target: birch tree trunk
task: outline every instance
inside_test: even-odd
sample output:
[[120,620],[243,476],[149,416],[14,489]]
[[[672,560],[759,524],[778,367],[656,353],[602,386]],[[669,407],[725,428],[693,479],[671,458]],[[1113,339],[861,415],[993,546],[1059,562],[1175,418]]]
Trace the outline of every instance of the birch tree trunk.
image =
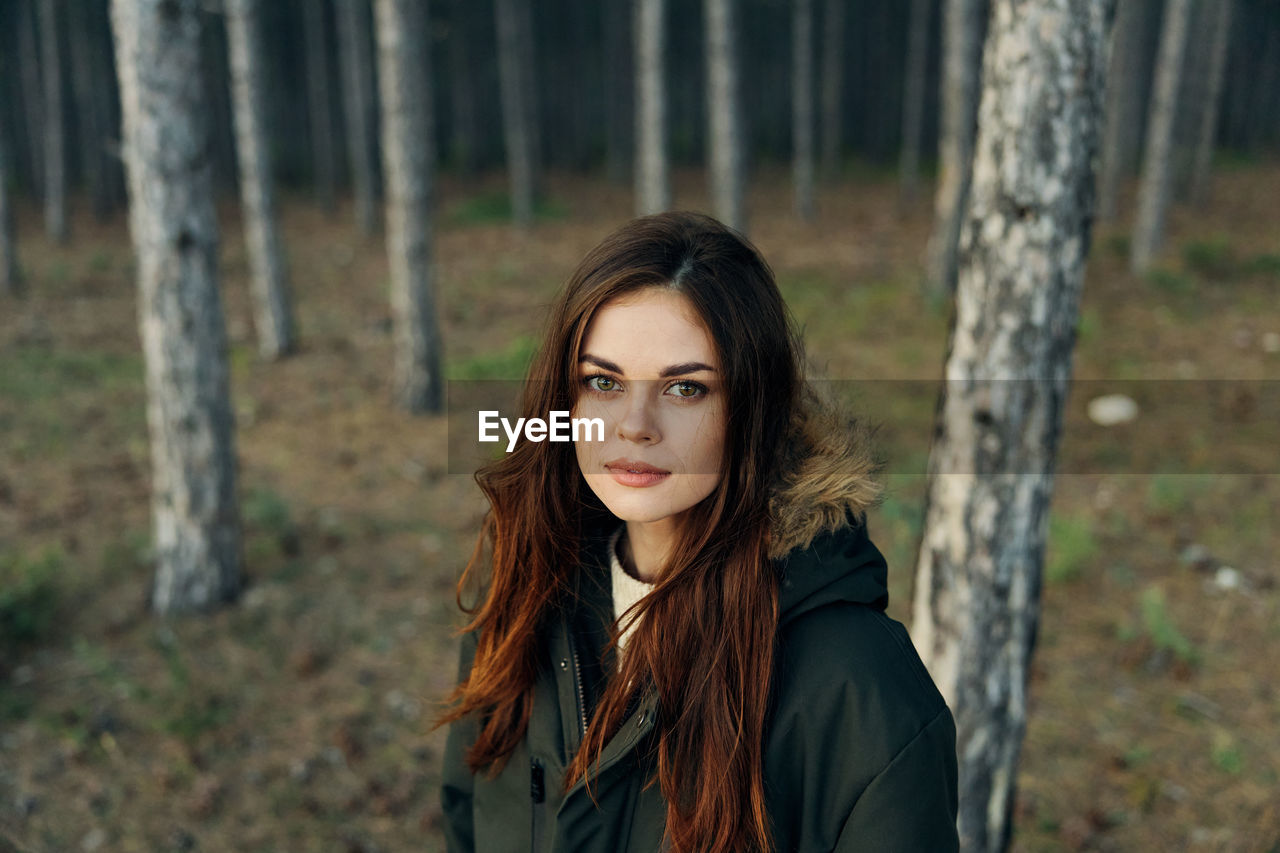
[[526,78],[530,70],[523,63],[528,54],[522,43],[522,14],[516,6],[526,0],[495,0],[495,10],[499,58],[499,68],[503,123],[513,220],[520,228],[532,225],[535,196],[534,128],[530,125],[530,109],[526,103],[529,87]]
[[746,234],[746,214],[744,204],[744,148],[737,49],[737,13],[736,0],[704,0],[707,66],[707,109],[709,122],[708,151],[712,204],[715,216],[727,226]]
[[926,517],[914,591],[912,637],[957,721],[962,851],[1004,851],[1009,845],[1018,760],[1026,725],[1029,667],[1039,621],[1041,574],[1055,461],[1072,370],[1072,351],[1094,207],[1094,165],[1103,114],[1105,55],[1111,0],[995,0],[988,39],[971,189],[961,243],[955,319],[945,367],[945,384],[928,472]]
[[267,360],[275,360],[293,351],[295,340],[287,267],[277,226],[270,149],[267,138],[263,72],[261,62],[260,0],[223,0],[227,30],[243,218],[259,353]]
[[63,119],[63,92],[59,30],[58,0],[39,0],[40,30],[44,93],[44,143],[45,181],[44,210],[46,233],[56,243],[66,243],[69,237],[66,204],[67,182],[65,148],[65,129]]
[[226,337],[217,281],[217,231],[201,65],[199,0],[112,0],[112,21],[120,79],[125,157],[130,193],[130,226],[138,261],[139,317],[146,369],[153,484],[152,508],[157,569],[150,606],[161,614],[212,607],[235,596],[239,590],[242,546],[236,498],[236,458],[229,390]]
[[942,111],[939,145],[939,175],[935,199],[935,222],[927,250],[926,290],[933,299],[942,299],[954,292],[957,270],[957,249],[963,213],[967,199],[976,127],[975,123],[981,70],[981,44],[982,16],[987,4],[984,0],[944,0],[943,40]]
[[1140,96],[1143,71],[1143,38],[1147,22],[1146,18],[1147,0],[1119,0],[1109,51],[1106,118],[1099,182],[1099,219],[1110,221],[1117,217],[1119,189],[1122,179],[1132,171],[1140,137]]
[[814,144],[813,29],[813,0],[794,0],[793,13],[792,125],[794,201],[796,214],[804,221],[811,221],[815,215],[814,192]]
[[822,174],[829,179],[835,177],[839,169],[842,138],[843,117],[842,113],[845,34],[845,6],[848,0],[826,0],[824,10],[821,93],[821,134],[820,167]]
[[344,105],[349,162],[354,184],[356,219],[363,234],[372,235],[380,226],[377,202],[377,153],[375,147],[373,123],[373,69],[371,55],[371,36],[366,15],[368,0],[336,0],[338,13],[339,51],[343,77]]
[[919,167],[924,110],[925,80],[928,52],[930,0],[911,0],[909,16],[909,29],[903,97],[902,143],[900,161],[900,203],[903,210],[913,207],[919,192]]
[[1207,73],[1206,98],[1201,113],[1193,163],[1191,191],[1192,200],[1199,205],[1206,204],[1209,199],[1212,173],[1212,163],[1225,79],[1225,74],[1232,22],[1234,0],[1216,0],[1213,16],[1211,43]]
[[1138,214],[1131,245],[1131,269],[1136,274],[1143,274],[1148,270],[1162,242],[1172,180],[1173,138],[1192,0],[1169,0],[1164,14],[1158,62],[1139,191]]
[[[7,136],[8,129],[4,123],[6,117],[4,112],[0,110],[0,296],[19,296],[21,291],[21,285],[16,245],[13,213],[10,206],[9,186],[10,182],[9,148]],[[0,61],[9,58],[0,54]]]
[[419,34],[426,33],[427,0],[375,0],[379,77],[381,91],[383,155],[387,178],[387,237],[390,266],[395,348],[395,396],[400,406],[411,412],[442,412],[444,402],[441,340],[432,270],[431,198],[434,157],[428,41]]
[[635,185],[637,216],[668,211],[672,202],[669,156],[667,142],[666,39],[665,34],[666,0],[635,0],[634,18],[636,65],[636,111],[635,116],[637,147]]
[[337,166],[330,95],[329,42],[327,36],[325,0],[306,0],[302,5],[307,74],[308,109],[316,198],[327,212],[334,209]]

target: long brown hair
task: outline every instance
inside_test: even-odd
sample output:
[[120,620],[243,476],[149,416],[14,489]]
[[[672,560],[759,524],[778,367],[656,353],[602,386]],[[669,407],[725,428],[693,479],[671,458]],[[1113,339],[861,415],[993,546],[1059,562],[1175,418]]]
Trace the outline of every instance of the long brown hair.
[[[573,408],[579,392],[577,361],[586,327],[597,309],[614,298],[646,287],[668,288],[686,296],[710,332],[721,363],[728,407],[722,478],[714,491],[684,514],[680,534],[653,590],[621,618],[639,621],[617,675],[610,679],[565,776],[565,791],[585,775],[590,794],[590,769],[621,725],[636,691],[657,690],[659,707],[656,779],[667,804],[666,831],[676,852],[772,850],[763,779],[763,739],[770,694],[778,609],[778,573],[768,557],[770,531],[768,500],[780,452],[803,382],[800,342],[767,263],[743,237],[708,216],[678,211],[633,219],[596,246],[580,263],[552,308],[546,336],[530,367],[521,404],[525,418]],[[474,667],[449,698],[457,706],[438,720],[438,726],[478,712],[484,722],[466,760],[472,771],[499,771],[527,731],[541,635],[569,594],[580,562],[579,547],[590,525],[612,517],[584,481],[571,444],[522,441],[509,455],[480,469],[475,478],[491,504],[458,590],[459,606],[473,618],[464,630],[478,632]],[[485,563],[492,564],[483,595],[475,608],[463,605],[464,588]],[[672,649],[700,649],[697,655],[670,654]]]

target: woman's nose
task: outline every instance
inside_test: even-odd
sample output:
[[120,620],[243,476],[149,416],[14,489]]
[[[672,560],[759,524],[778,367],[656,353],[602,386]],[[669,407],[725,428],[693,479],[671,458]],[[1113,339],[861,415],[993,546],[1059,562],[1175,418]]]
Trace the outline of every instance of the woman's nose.
[[649,390],[641,383],[635,383],[635,387],[626,395],[621,403],[622,410],[616,428],[618,437],[635,443],[652,444],[662,440]]

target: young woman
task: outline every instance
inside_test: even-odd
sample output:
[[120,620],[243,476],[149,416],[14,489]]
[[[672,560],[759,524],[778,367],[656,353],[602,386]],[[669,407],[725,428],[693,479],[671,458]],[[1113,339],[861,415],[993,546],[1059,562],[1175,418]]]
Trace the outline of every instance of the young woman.
[[887,617],[886,562],[866,534],[865,512],[879,496],[864,431],[821,401],[804,380],[802,350],[768,265],[742,237],[705,215],[669,213],[635,219],[608,237],[585,257],[552,309],[549,328],[526,381],[521,415],[546,419],[553,410],[602,421],[604,434],[582,432],[574,443],[525,441],[476,476],[492,506],[459,588],[460,606],[468,578],[484,575],[464,638],[453,709],[436,724],[450,723],[441,794],[449,851],[678,851],[684,853],[763,851],[956,851],[957,773],[954,720],[900,623]]

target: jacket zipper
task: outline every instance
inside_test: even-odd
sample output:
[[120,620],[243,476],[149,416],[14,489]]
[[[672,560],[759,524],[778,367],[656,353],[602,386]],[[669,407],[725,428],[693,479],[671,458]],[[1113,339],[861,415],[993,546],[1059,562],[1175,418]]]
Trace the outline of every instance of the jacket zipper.
[[545,797],[545,780],[543,766],[537,758],[531,758],[531,785],[530,789],[531,799],[531,850],[536,851],[540,849],[541,826]]
[[571,631],[569,637],[570,654],[573,662],[577,703],[577,707],[579,714],[580,729],[579,736],[579,745],[584,740],[587,723],[586,712],[580,665],[575,640]]

